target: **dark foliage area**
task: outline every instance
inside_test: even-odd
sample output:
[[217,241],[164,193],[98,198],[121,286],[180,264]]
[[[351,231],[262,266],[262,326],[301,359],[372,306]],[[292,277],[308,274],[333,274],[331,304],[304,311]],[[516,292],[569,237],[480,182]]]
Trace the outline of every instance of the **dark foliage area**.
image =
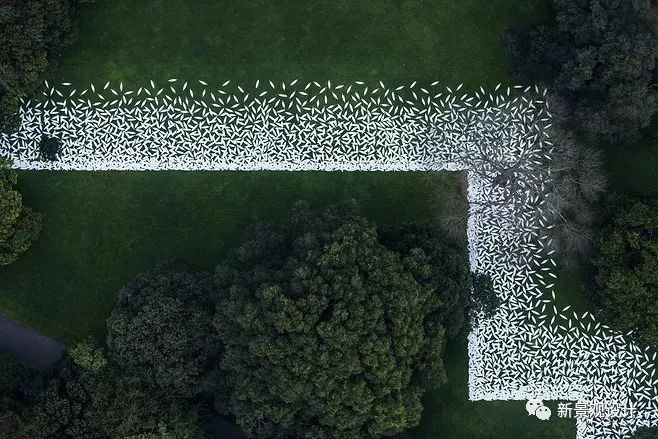
[[210,286],[210,280],[205,276],[185,272],[168,265],[161,265],[151,272],[141,276],[133,283],[120,291],[117,305],[107,322],[107,344],[110,358],[129,373],[145,377],[151,385],[172,396],[192,397],[201,393],[209,387],[207,372],[217,350],[212,328],[212,317],[215,303]]
[[42,224],[42,216],[23,204],[21,195],[17,190],[17,174],[9,168],[10,162],[0,156],[0,265],[7,265],[13,262],[32,245],[40,233]]
[[417,282],[431,287],[435,293],[438,304],[435,317],[446,330],[446,335],[451,338],[457,337],[466,326],[470,297],[470,271],[466,254],[461,246],[447,242],[444,233],[426,224],[405,224],[403,225],[382,227],[378,230],[379,238],[384,246],[403,255],[414,254],[422,254],[430,269],[426,271],[427,265],[418,270],[416,266],[410,264],[406,266],[413,274]]
[[23,395],[32,393],[33,389],[26,387],[31,383],[35,382],[37,377],[36,371],[16,361],[4,353],[0,352],[0,389],[0,411],[10,409],[16,406],[17,401],[23,400]]
[[[224,348],[220,364],[220,374],[225,381],[225,395],[218,395],[217,404],[220,410],[232,413],[246,432],[255,437],[282,436],[325,438],[355,438],[391,436],[419,423],[422,408],[421,398],[425,391],[441,385],[445,379],[442,357],[445,330],[442,298],[457,293],[452,311],[463,315],[467,304],[460,299],[468,295],[468,268],[465,258],[422,227],[413,226],[389,229],[382,238],[374,224],[359,215],[351,204],[341,205],[316,216],[302,203],[290,222],[282,227],[263,225],[253,228],[247,238],[215,272],[215,283],[220,293],[215,325]],[[455,324],[461,326],[464,317],[458,317]]]
[[39,151],[39,159],[43,161],[57,161],[61,153],[62,148],[62,144],[61,140],[53,137],[43,136],[40,142],[38,147]]
[[636,138],[640,129],[647,126],[657,110],[657,95],[654,86],[654,71],[658,45],[656,33],[656,18],[651,0],[551,0],[556,17],[549,23],[508,31],[504,39],[514,70],[522,81],[546,83],[565,103],[563,115],[577,131],[591,140],[627,140]]
[[[206,341],[213,338],[209,315],[214,306],[191,309],[212,300],[207,288],[207,276],[198,276],[162,264],[121,291],[117,307],[108,321],[107,347],[96,345],[92,339],[85,340],[70,350],[70,356],[58,366],[52,376],[41,379],[32,376],[24,378],[18,388],[26,387],[31,391],[11,394],[12,405],[6,404],[0,411],[0,437],[25,438],[115,438],[192,439],[208,437],[204,421],[200,418],[201,400],[193,397],[198,393],[208,373],[205,353],[209,350]],[[181,296],[178,302],[170,300],[177,293]],[[206,316],[205,326],[197,324]],[[171,308],[180,314],[172,317]],[[199,316],[189,314],[198,310]]]
[[597,242],[594,260],[595,274],[593,293],[595,304],[600,308],[604,318],[612,325],[622,331],[635,331],[636,336],[652,344],[658,344],[658,236],[658,207],[655,202],[613,197],[610,208],[612,213],[611,224],[602,231]]
[[25,395],[21,406],[0,413],[0,436],[21,439],[46,438],[50,437],[65,438],[178,438],[192,439],[208,437],[197,415],[197,409],[186,402],[181,402],[155,391],[138,377],[127,375],[119,369],[109,369],[101,373],[92,372],[69,363],[62,364],[56,374],[42,382],[38,392],[32,395]]
[[5,0],[0,3],[0,39],[2,46],[0,53],[0,132],[6,132],[16,129],[18,122],[17,112],[20,98],[33,94],[46,74],[49,62],[53,61],[62,49],[74,40],[76,32],[73,2],[69,0]]
[[501,300],[494,290],[493,282],[490,276],[482,273],[477,273],[473,275],[472,286],[472,294],[473,310],[477,313],[482,313],[483,318],[489,318],[493,316],[498,308],[501,304]]

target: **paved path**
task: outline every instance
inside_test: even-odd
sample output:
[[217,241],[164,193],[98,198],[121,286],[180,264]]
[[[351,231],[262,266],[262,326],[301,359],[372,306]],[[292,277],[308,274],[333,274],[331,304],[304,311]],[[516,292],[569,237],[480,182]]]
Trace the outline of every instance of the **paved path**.
[[43,372],[49,369],[60,359],[66,350],[66,346],[62,343],[46,336],[29,327],[25,326],[0,314],[0,350],[7,353],[16,359],[24,363],[34,367]]

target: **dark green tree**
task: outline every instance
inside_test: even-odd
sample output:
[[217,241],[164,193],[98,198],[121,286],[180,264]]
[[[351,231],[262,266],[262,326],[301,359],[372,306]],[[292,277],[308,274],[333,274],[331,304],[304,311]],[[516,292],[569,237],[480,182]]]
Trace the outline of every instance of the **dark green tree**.
[[56,58],[61,49],[72,42],[76,33],[73,8],[71,0],[6,0],[0,3],[0,39],[2,46],[0,53],[0,131],[7,131],[15,129],[18,123],[17,111],[21,97],[32,95],[44,77],[50,61]]
[[[430,297],[434,301],[432,308],[436,310],[436,318],[445,329],[448,337],[455,337],[464,329],[467,321],[470,297],[470,272],[467,257],[463,247],[447,241],[442,233],[433,227],[426,224],[410,224],[381,227],[378,234],[383,245],[403,256],[402,260],[407,270],[414,275],[415,280],[419,283],[432,289],[435,293]],[[416,263],[422,260],[422,264]]]
[[658,45],[655,18],[650,0],[551,0],[556,18],[550,23],[509,31],[505,37],[505,43],[512,60],[513,69],[522,80],[528,82],[544,82],[566,102],[566,116],[578,130],[592,139],[622,139],[635,137],[641,127],[646,127],[657,110],[657,94],[652,85]]
[[8,376],[0,380],[0,436],[18,439],[49,438],[76,439],[208,439],[206,425],[199,415],[204,400],[197,395],[206,388],[216,362],[216,346],[211,316],[215,307],[209,275],[196,275],[162,264],[121,290],[117,307],[108,322],[108,349],[89,338],[75,345],[66,359],[55,367],[52,375],[46,381],[32,375],[24,377],[20,369],[0,358],[0,369]]
[[[11,426],[15,420],[14,412],[19,409],[37,393],[41,390],[38,375],[35,370],[13,359],[7,354],[0,352],[0,394],[0,426],[5,425],[8,426],[6,431],[10,431]],[[0,427],[0,437],[4,437],[2,434],[4,430]]]
[[594,294],[596,302],[600,307],[605,318],[617,328],[623,331],[635,331],[638,336],[653,344],[658,344],[658,207],[653,203],[623,199],[618,199],[612,202],[614,215],[610,226],[602,231],[597,243],[597,254],[593,260],[596,270]]
[[[446,379],[442,359],[445,332],[440,318],[441,280],[432,264],[444,262],[440,254],[426,253],[421,247],[407,244],[423,234],[411,233],[395,240],[405,251],[398,253],[382,244],[375,225],[357,214],[352,205],[342,205],[317,216],[300,204],[291,221],[280,227],[262,225],[252,228],[244,242],[233,251],[226,262],[216,268],[215,282],[220,294],[215,325],[223,346],[220,367],[226,393],[217,396],[218,410],[231,412],[245,431],[255,437],[290,435],[311,438],[355,438],[393,436],[418,423],[422,409],[421,398],[425,391],[440,386]],[[456,256],[450,264],[466,263]]]
[[107,323],[107,345],[111,359],[122,368],[146,378],[157,388],[177,396],[192,397],[208,388],[208,365],[213,362],[217,351],[212,322],[215,303],[208,276],[194,274],[177,269],[168,264],[162,264],[154,270],[141,276],[134,282],[120,291],[117,304]]
[[35,374],[29,367],[22,364],[13,359],[7,353],[0,352],[0,369],[2,372],[0,375],[0,398],[5,398],[12,394],[27,380],[32,379]]
[[489,318],[493,316],[501,303],[501,300],[495,291],[493,286],[493,282],[490,276],[482,273],[473,274],[472,287],[472,309],[476,312],[481,313],[485,318]]
[[171,398],[151,387],[139,377],[132,376],[119,369],[107,369],[97,374],[67,362],[46,384],[43,390],[28,404],[17,410],[1,412],[0,434],[17,439],[49,438],[94,439],[122,439],[129,437],[169,439],[167,438],[187,439],[206,438],[207,434],[194,405]]
[[53,137],[49,137],[44,135],[41,140],[39,144],[39,159],[45,161],[57,161],[61,153],[62,147],[62,142],[57,138]]
[[7,265],[15,261],[21,253],[25,252],[37,238],[41,230],[41,216],[23,204],[21,195],[17,190],[17,174],[9,168],[10,162],[0,156],[0,265]]

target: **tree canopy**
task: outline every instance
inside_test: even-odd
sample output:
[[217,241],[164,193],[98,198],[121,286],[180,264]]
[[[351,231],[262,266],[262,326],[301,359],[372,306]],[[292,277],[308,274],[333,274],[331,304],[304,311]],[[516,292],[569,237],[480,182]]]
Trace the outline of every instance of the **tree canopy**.
[[522,80],[530,82],[545,82],[566,102],[567,116],[579,131],[594,139],[615,139],[633,137],[641,127],[647,126],[657,107],[657,93],[652,87],[658,44],[655,15],[650,0],[552,0],[555,17],[553,22],[509,31],[504,38],[512,60],[513,69]]
[[149,273],[139,276],[137,280],[120,291],[117,304],[107,322],[107,345],[111,359],[124,369],[148,378],[153,385],[174,395],[191,397],[207,389],[209,364],[217,351],[212,324],[212,316],[215,304],[208,277],[187,272],[167,264],[161,264]]
[[[449,251],[437,238],[431,242],[442,247],[429,253],[413,242],[424,234],[417,230],[388,230],[386,242],[395,242],[399,252],[385,246],[374,224],[357,214],[352,206],[344,205],[314,216],[305,205],[300,205],[291,221],[280,227],[261,225],[252,229],[245,240],[214,273],[219,295],[215,325],[223,346],[219,374],[225,379],[226,395],[218,395],[218,407],[233,414],[244,430],[255,437],[288,434],[311,438],[353,438],[391,436],[419,423],[422,408],[420,399],[425,391],[441,385],[446,380],[442,359],[445,331],[441,319],[443,288],[458,291],[460,287],[468,289],[467,262]],[[444,261],[449,265],[445,271],[433,264]],[[447,286],[455,273],[454,286]],[[454,312],[465,312],[455,305]]]
[[43,135],[41,140],[38,145],[39,153],[39,159],[45,161],[56,161],[59,159],[63,145],[63,142],[57,138]]
[[161,264],[120,291],[117,305],[108,321],[107,345],[99,345],[92,339],[86,339],[71,348],[68,357],[56,367],[52,376],[42,379],[27,375],[9,364],[6,368],[12,377],[0,381],[0,436],[21,439],[43,438],[100,439],[202,439],[208,437],[205,421],[200,416],[203,399],[198,397],[206,388],[213,371],[214,362],[209,355],[216,355],[215,338],[211,320],[214,304],[209,275],[197,275],[167,264]]
[[0,53],[0,131],[8,131],[16,128],[18,121],[17,112],[20,98],[31,94],[43,79],[50,61],[65,47],[73,41],[76,31],[72,4],[71,0],[5,0],[0,5],[0,39],[2,46]]
[[[3,373],[0,373],[0,412],[16,406],[18,400],[20,400],[23,393],[29,393],[29,389],[25,387],[36,380],[36,371],[20,363],[12,358],[6,353],[0,352],[0,369]],[[0,418],[0,424],[3,422]]]
[[481,313],[483,317],[488,318],[492,317],[500,306],[502,301],[495,291],[492,278],[488,275],[481,273],[473,274],[472,302],[473,301],[472,307],[475,312]]
[[118,369],[107,370],[99,374],[79,367],[69,362],[60,367],[57,374],[44,382],[38,393],[23,396],[23,406],[7,410],[0,410],[0,436],[25,439],[56,437],[61,438],[121,438],[194,439],[208,437],[194,407],[185,401],[180,402],[155,391],[137,376],[133,376]]
[[378,229],[379,238],[384,246],[402,255],[418,255],[424,263],[419,265],[414,263],[418,260],[414,258],[402,258],[407,270],[412,273],[416,281],[431,288],[434,292],[433,301],[437,319],[446,328],[446,334],[451,338],[456,336],[466,327],[470,302],[470,287],[471,283],[470,270],[464,249],[447,242],[443,233],[426,224],[409,223],[403,225],[385,226]]
[[25,252],[37,238],[41,230],[41,216],[23,204],[21,195],[17,189],[17,174],[9,168],[10,162],[0,156],[0,265],[7,265],[15,261],[19,255]]
[[637,200],[617,199],[613,204],[615,213],[611,225],[602,232],[597,243],[597,254],[593,261],[596,269],[596,289],[595,298],[607,320],[619,329],[625,331],[634,330],[642,339],[658,345],[658,205]]

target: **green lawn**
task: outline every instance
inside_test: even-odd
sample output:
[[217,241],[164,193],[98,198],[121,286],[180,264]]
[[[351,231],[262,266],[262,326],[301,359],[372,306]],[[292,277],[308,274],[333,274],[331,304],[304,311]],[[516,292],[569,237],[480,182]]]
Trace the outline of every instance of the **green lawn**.
[[[476,0],[388,0],[361,2],[355,0],[311,1],[254,0],[237,2],[210,0],[119,0],[80,4],[79,40],[65,52],[50,74],[51,79],[83,84],[117,80],[135,84],[171,78],[251,81],[255,79],[361,80],[390,83],[441,80],[452,85],[463,82],[473,87],[512,81],[501,40],[502,32],[511,25],[534,20],[545,12],[543,0],[496,0],[484,3]],[[5,312],[71,340],[88,330],[103,327],[98,321],[111,306],[110,300],[99,300],[159,257],[171,257],[175,246],[180,257],[193,263],[219,255],[236,237],[245,218],[269,218],[287,211],[290,199],[311,198],[320,203],[331,198],[324,179],[330,179],[342,193],[359,191],[363,199],[397,197],[417,206],[409,212],[398,203],[373,206],[373,215],[390,219],[405,213],[409,218],[432,207],[423,195],[406,193],[415,177],[350,176],[351,188],[333,177],[303,177],[287,174],[274,178],[261,173],[247,176],[162,173],[136,176],[127,174],[22,173],[27,200],[46,214],[45,234],[34,250],[10,270],[0,270],[0,299]],[[272,194],[268,201],[250,195],[270,186],[270,177],[287,189]],[[81,279],[76,264],[87,266],[91,279]],[[171,243],[158,234],[159,230],[183,238]],[[98,311],[76,314],[77,306]],[[196,227],[213,236],[196,236]],[[116,280],[107,280],[106,272],[116,273]],[[209,208],[214,204],[221,206],[220,214]],[[180,213],[169,212],[180,205]],[[156,243],[144,244],[155,236]],[[73,304],[67,295],[77,297]],[[381,183],[390,178],[397,182]]]
[[[545,12],[543,0],[381,0],[372,3],[353,0],[246,0],[233,2],[213,0],[118,0],[81,4],[79,39],[50,71],[50,79],[81,84],[120,80],[133,86],[174,77],[218,83],[230,79],[243,82],[268,79],[284,81],[293,79],[398,83],[440,81],[453,86],[462,82],[469,88],[513,82],[501,41],[502,32],[511,25],[535,20]],[[436,221],[443,211],[442,202],[458,195],[457,174],[383,173],[324,173],[158,172],[146,173],[20,172],[20,185],[27,203],[44,214],[44,232],[35,246],[14,265],[0,269],[0,311],[64,340],[74,341],[90,333],[101,335],[117,289],[162,258],[172,258],[198,269],[210,269],[240,237],[245,226],[257,220],[283,220],[296,199],[306,199],[318,207],[355,196],[366,214],[381,223],[415,220]],[[427,397],[422,426],[412,433],[414,439],[507,437],[522,438],[575,438],[574,423],[543,422],[526,417],[523,402],[467,402],[467,352],[464,343],[452,342],[445,357],[451,383]]]
[[[363,213],[382,224],[410,220],[435,221],[459,195],[459,175],[455,173],[418,173],[200,172],[19,172],[20,186],[26,200],[44,213],[44,233],[34,247],[15,264],[0,268],[0,309],[10,316],[26,322],[49,334],[72,342],[91,333],[102,336],[105,318],[112,307],[116,290],[161,258],[172,258],[197,269],[210,269],[240,237],[246,225],[264,219],[277,221],[286,218],[295,199],[304,199],[319,207],[352,197],[360,201]],[[445,358],[449,384],[426,397],[422,425],[410,434],[411,439],[455,438],[574,438],[574,423],[554,420],[544,422],[525,416],[524,402],[469,402],[467,398],[468,367],[466,346],[462,339],[449,343]]]
[[[442,80],[453,85],[462,81],[474,87],[512,81],[507,60],[500,41],[503,32],[510,25],[535,19],[544,12],[543,1],[496,0],[484,3],[473,0],[383,0],[376,2],[338,1],[258,0],[235,2],[211,0],[119,0],[80,4],[79,39],[63,55],[50,74],[50,79],[83,83],[119,80],[142,85],[152,79],[163,81],[171,77],[190,79],[251,81],[257,79],[291,80],[295,78],[397,82]],[[10,269],[0,270],[0,301],[2,311],[66,339],[76,339],[88,330],[99,330],[112,301],[104,297],[159,258],[177,256],[192,263],[212,265],[250,219],[275,218],[288,211],[291,200],[305,197],[323,205],[340,194],[355,193],[365,200],[387,199],[391,202],[372,205],[373,216],[386,219],[404,216],[409,220],[432,208],[425,194],[415,190],[418,177],[362,175],[343,176],[247,174],[182,174],[178,173],[144,174],[22,173],[21,178],[27,201],[46,215],[44,235],[32,251]],[[272,190],[273,180],[280,189],[263,198],[255,195],[263,189]],[[175,241],[163,238],[174,235]]]
[[512,24],[536,19],[541,0],[385,0],[371,1],[345,0],[250,0],[237,1],[203,0],[117,0],[109,2],[101,1],[81,6],[80,37],[76,44],[66,52],[51,77],[82,84],[118,80],[133,84],[143,84],[149,80],[165,80],[172,77],[222,82],[227,79],[252,82],[257,79],[290,80],[295,79],[345,81],[358,80],[391,83],[440,80],[449,85],[465,84],[475,87],[513,81],[501,41],[502,32]]

